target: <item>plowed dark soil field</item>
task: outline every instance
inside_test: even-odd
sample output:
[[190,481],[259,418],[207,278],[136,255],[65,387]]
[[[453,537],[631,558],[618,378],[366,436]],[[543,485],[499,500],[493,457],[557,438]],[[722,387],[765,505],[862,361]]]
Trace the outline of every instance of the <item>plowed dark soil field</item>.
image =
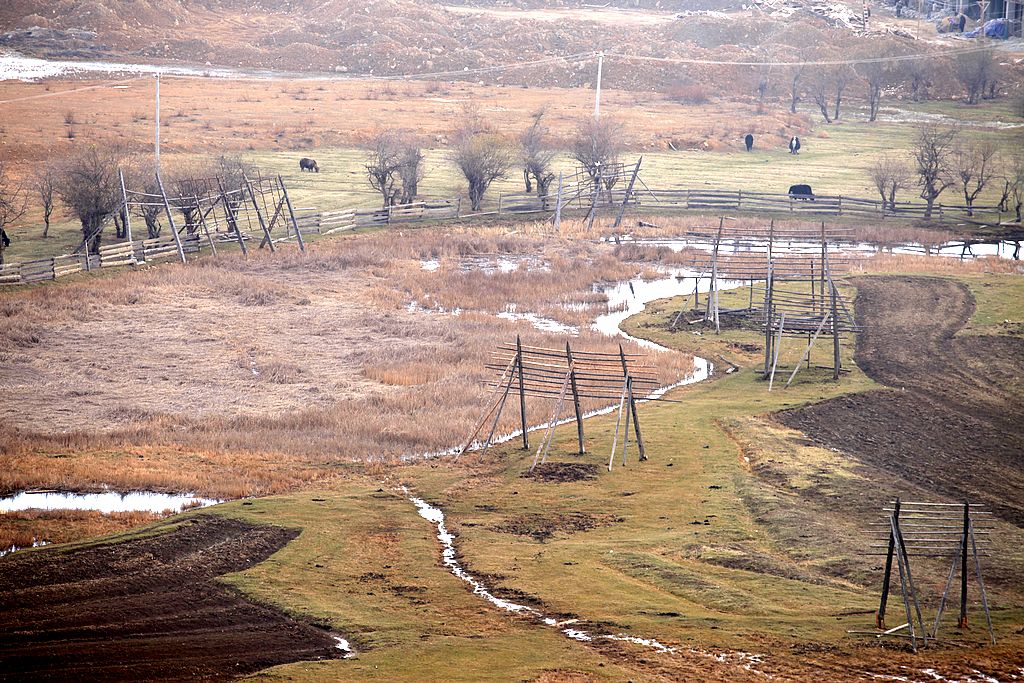
[[998,515],[1021,527],[1024,521],[1024,406],[1010,388],[1020,387],[1024,370],[1024,339],[996,336],[955,337],[974,312],[974,300],[968,288],[951,280],[917,277],[873,277],[857,279],[856,318],[866,329],[858,338],[855,359],[867,375],[892,389],[849,395],[778,415],[781,421],[824,444],[842,451],[881,471],[890,471],[948,500],[970,499],[988,505]]
[[296,536],[298,530],[250,524],[213,515],[198,515],[167,532],[118,543],[103,543],[75,549],[19,553],[0,560],[0,680],[227,680],[274,665],[293,661],[329,658],[340,655],[330,634],[293,619],[276,609],[249,601],[215,579],[219,575],[242,570],[266,559]]

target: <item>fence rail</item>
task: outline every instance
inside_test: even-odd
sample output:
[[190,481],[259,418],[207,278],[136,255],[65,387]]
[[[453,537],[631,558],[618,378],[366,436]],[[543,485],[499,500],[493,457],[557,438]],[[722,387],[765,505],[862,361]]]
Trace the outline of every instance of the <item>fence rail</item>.
[[[563,187],[561,199],[556,192],[545,196],[523,193],[498,194],[496,207],[480,212],[464,213],[461,198],[433,198],[402,205],[322,211],[309,207],[295,208],[295,225],[301,235],[328,235],[360,228],[500,215],[550,214],[559,208],[561,212],[619,211],[625,206],[637,211],[687,211],[694,210],[885,218],[924,218],[928,208],[924,202],[896,202],[894,206],[882,201],[845,196],[817,195],[806,198],[788,195],[725,189],[634,188],[627,199],[627,187],[602,188],[595,193],[592,186],[577,182]],[[74,254],[0,265],[0,285],[20,285],[56,279],[98,268],[137,265],[177,254],[177,243],[172,234],[156,238],[112,243],[100,247],[95,255]],[[984,216],[1001,218],[999,207],[993,206],[966,206],[934,204],[931,218],[941,220],[973,220],[979,223]],[[237,206],[233,226],[214,223],[212,233],[217,240],[229,243],[262,239],[262,235],[253,236],[253,228],[242,230],[241,212],[245,206]],[[209,247],[214,238],[203,239],[198,232],[183,231],[179,236],[183,253],[197,253]],[[272,239],[273,243],[297,238],[292,225],[286,221],[286,235]]]

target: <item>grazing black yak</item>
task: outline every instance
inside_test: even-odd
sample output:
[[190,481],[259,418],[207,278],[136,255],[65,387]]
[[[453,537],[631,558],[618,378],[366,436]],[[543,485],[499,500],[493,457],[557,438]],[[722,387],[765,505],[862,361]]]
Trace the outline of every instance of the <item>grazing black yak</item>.
[[795,184],[790,187],[788,192],[790,199],[797,199],[814,201],[814,195],[811,186],[807,184]]
[[754,142],[754,138],[751,134],[747,134],[744,139],[746,150],[748,152],[752,151],[753,144]]
[[801,147],[800,139],[795,136],[790,139],[789,145],[789,150],[791,154],[798,154]]
[[308,158],[301,158],[299,161],[300,171],[304,171],[308,170],[314,172],[319,172],[319,169],[317,163],[314,159]]

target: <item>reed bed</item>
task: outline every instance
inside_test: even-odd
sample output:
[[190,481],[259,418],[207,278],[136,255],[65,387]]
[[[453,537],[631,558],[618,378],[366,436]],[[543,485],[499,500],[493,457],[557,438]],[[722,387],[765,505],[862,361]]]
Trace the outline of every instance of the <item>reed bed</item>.
[[[0,304],[0,381],[10,409],[0,432],[0,489],[10,491],[32,486],[144,488],[226,497],[275,493],[338,476],[340,463],[393,463],[403,456],[434,453],[462,444],[490,399],[493,374],[484,367],[497,345],[522,335],[524,344],[562,348],[568,336],[537,331],[530,323],[495,317],[512,307],[578,325],[573,349],[617,351],[619,343],[590,330],[589,321],[607,310],[606,297],[592,286],[645,274],[644,266],[619,260],[609,245],[587,244],[498,227],[475,231],[430,229],[372,234],[314,244],[306,255],[290,252],[204,259],[188,266],[170,265],[10,294]],[[691,356],[657,353],[658,378],[668,385],[692,371]],[[527,417],[533,425],[549,420],[554,401],[530,400]],[[509,271],[477,268],[502,258],[521,265]],[[511,431],[519,419],[510,409],[497,428],[499,433]],[[428,258],[440,261],[435,271],[422,268]],[[598,401],[584,401],[584,410],[600,407]],[[626,352],[642,352],[627,342]]]
[[963,259],[946,257],[879,253],[860,262],[855,270],[864,273],[924,273],[940,275],[979,274],[1024,274],[1024,263],[992,256]]
[[166,515],[146,512],[118,512],[106,514],[95,511],[62,510],[46,511],[37,509],[0,514],[0,550],[8,550],[13,546],[20,549],[30,547],[35,543],[61,543],[123,531],[160,519]]

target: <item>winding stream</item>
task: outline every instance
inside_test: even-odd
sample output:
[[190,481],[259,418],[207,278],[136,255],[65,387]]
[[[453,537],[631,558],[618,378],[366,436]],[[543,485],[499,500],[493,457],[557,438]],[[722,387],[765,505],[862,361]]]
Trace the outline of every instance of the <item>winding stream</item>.
[[435,526],[437,537],[442,547],[442,562],[449,571],[472,588],[472,592],[493,605],[507,612],[528,617],[545,626],[556,628],[566,637],[581,642],[591,642],[605,640],[631,643],[664,654],[688,654],[707,658],[722,663],[733,663],[747,670],[771,678],[755,667],[763,661],[763,655],[740,652],[717,653],[690,648],[677,647],[666,645],[653,638],[646,638],[620,633],[599,633],[587,630],[580,623],[579,618],[559,621],[535,608],[498,597],[481,581],[465,570],[458,561],[453,535],[447,528],[443,511],[420,498],[412,495],[403,487],[402,492],[415,507],[420,516]]
[[[653,638],[646,638],[620,633],[597,633],[585,629],[577,619],[559,621],[535,608],[498,597],[486,584],[468,572],[459,562],[454,536],[447,528],[443,510],[412,494],[404,486],[400,491],[416,508],[419,515],[436,527],[436,536],[442,547],[442,564],[455,576],[470,586],[474,595],[507,612],[528,617],[545,626],[556,628],[566,637],[581,642],[605,640],[631,643],[664,654],[680,653],[704,657],[722,663],[732,662],[748,671],[770,677],[755,667],[764,660],[762,655],[740,652],[717,653],[666,645]],[[609,312],[596,318],[593,328],[610,336],[619,336],[660,352],[669,352],[666,347],[627,335],[618,326],[623,320],[643,310],[650,301],[692,292],[694,286],[702,286],[705,293],[711,284],[696,279],[693,271],[674,270],[669,277],[648,281],[639,278],[619,283],[602,290],[608,297]],[[712,374],[713,367],[706,359],[694,357],[694,372],[678,383],[660,388],[643,400],[655,398],[675,387],[705,380]],[[504,442],[520,436],[521,430],[496,438],[495,443]],[[615,405],[586,413],[586,417],[613,412]],[[739,282],[723,283],[722,288],[741,286]],[[558,422],[564,424],[576,418],[567,418]],[[539,424],[528,431],[547,427]]]

